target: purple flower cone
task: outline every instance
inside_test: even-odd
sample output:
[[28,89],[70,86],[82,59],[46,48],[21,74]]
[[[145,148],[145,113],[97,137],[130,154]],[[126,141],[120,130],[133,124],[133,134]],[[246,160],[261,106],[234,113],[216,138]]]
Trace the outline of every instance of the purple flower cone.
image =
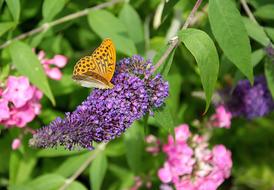
[[147,77],[147,73],[151,70],[151,64],[148,60],[147,63],[141,56],[133,56],[132,58],[124,59],[120,61],[117,65],[116,73],[112,80],[113,84],[115,85],[112,89],[104,90],[94,89],[83,103],[77,107],[75,111],[71,113],[67,113],[64,119],[57,118],[48,125],[38,130],[37,132],[30,141],[31,146],[40,148],[53,147],[60,145],[65,146],[68,150],[77,147],[93,149],[92,142],[107,142],[121,135],[134,121],[142,118],[147,113],[152,110],[161,106],[168,95],[168,83],[164,81],[160,75]]
[[228,109],[232,114],[234,117],[241,116],[239,117],[244,117],[248,119],[252,119],[257,117],[261,117],[273,111],[274,109],[274,102],[270,92],[267,86],[267,84],[266,80],[264,76],[259,76],[255,77],[254,85],[252,87],[248,80],[243,80],[239,81],[236,87],[232,93],[231,95],[226,95],[229,96],[229,97],[225,104]]

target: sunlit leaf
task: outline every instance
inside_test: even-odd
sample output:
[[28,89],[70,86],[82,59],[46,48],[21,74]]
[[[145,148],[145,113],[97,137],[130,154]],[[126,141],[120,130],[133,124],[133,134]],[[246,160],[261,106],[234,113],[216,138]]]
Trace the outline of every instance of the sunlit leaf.
[[198,65],[200,73],[201,81],[205,92],[206,98],[206,107],[205,112],[207,111],[210,105],[212,95],[215,88],[219,70],[219,59],[217,51],[215,46],[213,42],[209,36],[204,32],[200,30],[194,29],[187,29],[179,32],[179,36],[181,41],[192,54],[194,57]]
[[209,19],[212,31],[217,41],[227,58],[238,67],[238,68],[253,84],[253,68],[251,62],[251,49],[249,40],[248,35],[241,16],[239,11],[232,0],[209,0],[209,9],[208,11]]

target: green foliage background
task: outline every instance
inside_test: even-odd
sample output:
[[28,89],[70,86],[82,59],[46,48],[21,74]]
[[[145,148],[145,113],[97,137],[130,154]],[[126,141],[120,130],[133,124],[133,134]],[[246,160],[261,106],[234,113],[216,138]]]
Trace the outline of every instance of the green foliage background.
[[[103,9],[89,11],[87,16],[77,18],[51,27],[52,22],[67,15],[104,3],[100,0],[30,0],[0,0],[0,45],[17,36],[49,22],[49,28],[20,41],[14,41],[0,51],[0,82],[4,81],[9,74],[28,76],[31,82],[42,90],[45,95],[42,101],[42,113],[28,126],[34,129],[40,128],[59,116],[64,116],[65,112],[72,111],[83,101],[90,91],[75,84],[71,79],[72,69],[78,59],[92,52],[106,36],[112,38],[116,46],[118,59],[138,53],[147,58],[153,58],[154,64],[158,61],[168,47],[168,40],[177,34],[181,44],[169,54],[168,58],[159,70],[170,83],[170,95],[163,110],[155,113],[155,117],[147,117],[136,123],[121,137],[111,142],[104,148],[89,152],[85,150],[67,151],[61,148],[55,149],[35,150],[28,147],[28,140],[31,136],[27,134],[20,150],[11,151],[11,140],[24,131],[17,128],[6,129],[1,125],[0,144],[0,188],[13,190],[36,189],[50,190],[57,189],[64,184],[66,179],[73,175],[82,164],[94,154],[95,160],[67,189],[109,189],[126,189],[133,185],[135,176],[140,176],[145,180],[152,181],[153,189],[158,189],[160,184],[157,175],[157,170],[164,162],[164,155],[152,156],[144,151],[144,136],[152,133],[164,141],[175,126],[184,122],[192,125],[192,131],[202,133],[204,129],[203,122],[210,117],[214,110],[210,104],[211,97],[214,91],[246,77],[252,82],[255,75],[266,73],[269,87],[274,95],[273,65],[272,67],[263,49],[274,41],[274,0],[248,0],[249,5],[259,25],[249,19],[239,1],[227,0],[204,0],[195,17],[195,23],[191,23],[191,29],[180,30],[196,1],[188,0],[171,0],[166,3],[160,0],[120,2]],[[269,190],[274,187],[274,143],[273,139],[274,133],[273,121],[274,113],[268,116],[250,121],[243,119],[234,119],[231,129],[215,129],[212,133],[211,144],[225,144],[233,153],[233,165],[232,176],[219,189],[256,189]],[[32,51],[32,48],[44,50],[49,58],[56,54],[65,54],[69,59],[69,63],[63,70],[62,81],[54,81],[47,79],[37,58]],[[206,101],[193,96],[193,92],[204,90],[206,95]],[[202,115],[208,107],[208,113]]]

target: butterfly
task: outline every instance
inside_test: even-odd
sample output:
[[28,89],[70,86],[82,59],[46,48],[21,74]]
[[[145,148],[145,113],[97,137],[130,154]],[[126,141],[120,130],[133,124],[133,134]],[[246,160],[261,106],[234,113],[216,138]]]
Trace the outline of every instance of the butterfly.
[[114,85],[110,82],[113,76],[115,70],[116,62],[116,52],[114,44],[111,39],[108,38],[103,40],[99,47],[95,49],[93,53],[89,56],[86,56],[82,58],[78,61],[74,67],[72,79],[81,85],[81,86],[90,88],[93,87],[101,89],[108,89],[113,88]]

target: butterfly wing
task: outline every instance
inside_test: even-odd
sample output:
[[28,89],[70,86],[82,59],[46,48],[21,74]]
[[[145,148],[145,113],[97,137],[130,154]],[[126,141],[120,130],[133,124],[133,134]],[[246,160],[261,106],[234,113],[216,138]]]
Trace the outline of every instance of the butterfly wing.
[[[113,76],[115,70],[116,58],[116,53],[115,48],[111,40],[109,39],[105,39],[97,49],[93,52],[91,56],[86,56],[80,59],[76,64],[74,68],[73,75],[73,79],[77,81],[83,86],[88,87],[107,88],[112,88],[113,86],[110,82]],[[93,84],[99,84],[99,87],[98,86]]]
[[97,49],[93,52],[91,56],[95,62],[97,67],[98,74],[99,74],[103,77],[110,82],[110,81],[112,78],[115,70],[116,62],[116,52],[115,47],[111,39],[105,39]]

